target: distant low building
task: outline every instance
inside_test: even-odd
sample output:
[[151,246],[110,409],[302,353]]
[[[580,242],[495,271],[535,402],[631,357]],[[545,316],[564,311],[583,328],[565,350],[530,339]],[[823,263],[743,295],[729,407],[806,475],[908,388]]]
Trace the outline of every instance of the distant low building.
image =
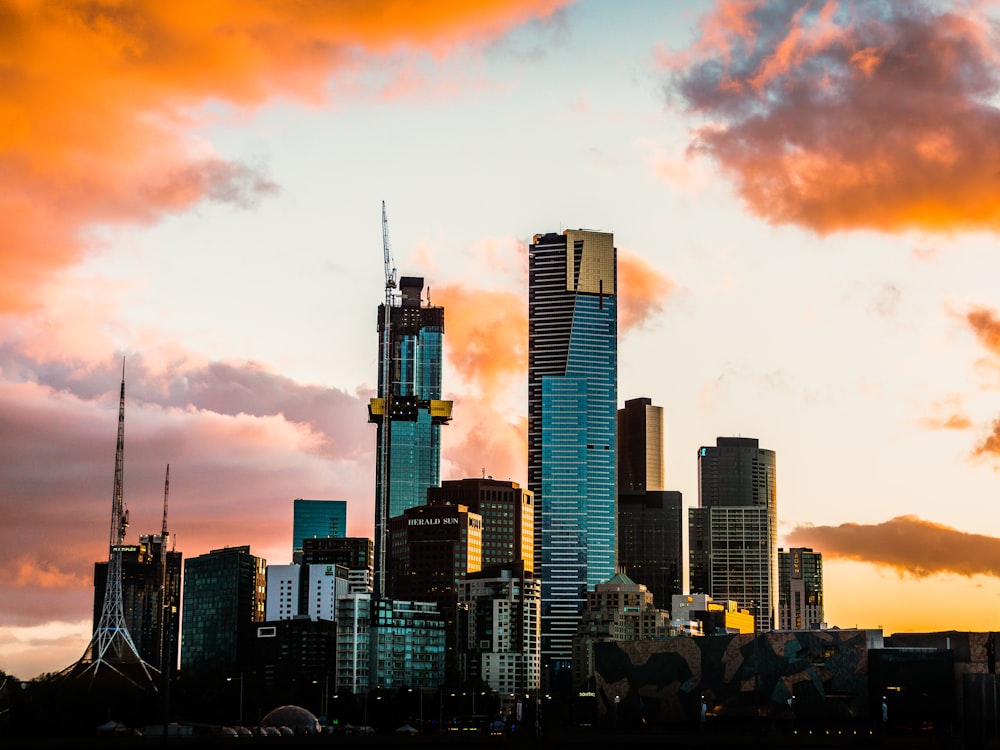
[[786,630],[816,629],[825,627],[823,593],[823,564],[822,555],[809,548],[790,548],[787,552],[779,547],[778,554],[779,576],[779,629]]
[[651,592],[644,585],[636,583],[623,573],[618,573],[608,581],[595,587],[594,591],[587,593],[586,603],[581,622],[573,642],[573,676],[574,688],[578,691],[588,686],[593,676],[593,644],[608,641],[642,641],[659,639],[670,635],[670,617],[668,611],[656,609]]
[[671,622],[678,634],[705,635],[754,633],[754,616],[748,611],[739,609],[736,601],[715,602],[708,594],[675,595],[672,599]]

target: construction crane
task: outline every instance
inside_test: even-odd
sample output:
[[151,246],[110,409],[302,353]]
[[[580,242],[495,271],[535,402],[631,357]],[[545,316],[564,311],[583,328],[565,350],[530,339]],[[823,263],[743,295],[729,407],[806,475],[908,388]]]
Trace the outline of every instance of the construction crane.
[[392,291],[396,286],[396,269],[393,264],[390,247],[385,200],[382,203],[382,219],[384,262],[386,294],[386,303],[390,305],[391,299]]
[[382,412],[380,434],[379,479],[379,495],[376,500],[375,539],[375,561],[376,565],[374,587],[376,599],[382,599],[385,595],[385,572],[389,489],[388,458],[390,441],[391,391],[391,380],[390,375],[392,358],[391,353],[392,339],[390,331],[393,294],[396,284],[396,271],[391,254],[385,201],[382,201],[382,225],[385,283],[385,299],[383,311],[382,339],[380,356]]
[[170,608],[168,600],[167,571],[167,547],[169,535],[168,526],[169,462],[166,466],[163,506],[163,513],[159,549],[160,561],[159,602],[160,613],[159,622],[160,626],[159,641],[160,662],[158,666],[165,679],[169,681],[169,662],[168,635]]

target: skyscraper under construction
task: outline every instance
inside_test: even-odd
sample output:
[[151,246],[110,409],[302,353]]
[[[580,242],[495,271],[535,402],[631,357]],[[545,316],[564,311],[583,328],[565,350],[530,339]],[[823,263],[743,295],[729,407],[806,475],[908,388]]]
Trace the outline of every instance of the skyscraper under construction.
[[[423,278],[404,276],[399,281],[399,304],[391,306],[387,317],[384,303],[379,306],[378,330],[381,347],[388,319],[388,351],[379,359],[379,396],[370,401],[369,421],[377,424],[377,462],[386,461],[387,501],[386,513],[389,518],[401,515],[406,509],[425,504],[427,488],[440,483],[440,428],[451,420],[452,402],[441,400],[442,358],[444,327],[444,310],[443,306],[422,305]],[[383,382],[389,387],[389,418],[385,421],[385,396]],[[382,476],[377,476],[376,494],[381,494]],[[383,443],[383,430],[388,430],[387,440]],[[383,458],[383,444],[387,454]]]

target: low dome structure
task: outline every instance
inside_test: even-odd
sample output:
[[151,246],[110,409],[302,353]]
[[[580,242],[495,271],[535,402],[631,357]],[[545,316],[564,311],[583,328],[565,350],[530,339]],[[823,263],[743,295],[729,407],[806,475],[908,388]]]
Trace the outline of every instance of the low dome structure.
[[285,705],[272,710],[261,720],[260,727],[288,727],[297,734],[318,734],[321,730],[319,722],[316,716],[306,709],[295,705]]

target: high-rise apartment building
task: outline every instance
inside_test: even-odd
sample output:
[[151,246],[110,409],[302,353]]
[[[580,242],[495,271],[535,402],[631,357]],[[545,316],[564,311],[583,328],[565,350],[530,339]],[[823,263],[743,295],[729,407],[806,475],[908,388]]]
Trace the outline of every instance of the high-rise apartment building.
[[618,410],[617,441],[618,481],[618,566],[633,580],[647,587],[658,607],[667,608],[674,595],[682,593],[684,564],[683,535],[684,518],[681,492],[664,490],[663,407],[653,406],[649,397],[625,400],[625,407]]
[[537,691],[540,687],[540,584],[520,561],[513,564],[490,566],[477,573],[471,573],[458,583],[459,612],[465,616],[458,621],[461,628],[458,645],[463,682],[481,680],[500,695],[521,695]]
[[293,500],[293,562],[298,563],[302,562],[303,540],[313,538],[346,537],[346,524],[347,502],[343,500],[320,500],[297,498]]
[[[180,638],[180,620],[182,553],[165,549],[165,535],[140,535],[139,545],[120,545],[123,613],[127,628],[142,660],[155,667],[163,674],[176,672]],[[94,576],[95,589],[94,608],[95,629],[101,616],[105,596],[108,567],[108,561],[95,563]]]
[[433,688],[442,685],[444,670],[445,632],[443,620],[434,603],[414,602],[384,598],[376,601],[370,594],[351,594],[338,601],[337,634],[337,690],[349,690],[356,694],[378,689],[395,690],[402,688]]
[[809,548],[798,547],[787,550],[778,549],[780,594],[779,601],[779,628],[785,630],[795,630],[818,629],[825,626],[823,598],[823,574],[822,555]]
[[256,636],[256,626],[266,618],[266,561],[249,553],[251,548],[247,545],[213,550],[207,554],[185,560],[184,573],[181,667],[185,673],[194,674],[209,671],[238,670],[241,664],[251,662]]
[[754,616],[758,630],[771,630],[777,628],[779,596],[776,493],[776,457],[774,451],[761,449],[757,439],[737,437],[718,437],[715,446],[701,447],[698,452],[699,507],[689,509],[690,592],[708,594],[717,600],[734,600],[739,608],[749,610]]
[[523,562],[526,570],[534,571],[534,509],[532,493],[513,482],[485,477],[443,481],[439,487],[428,488],[427,501],[430,505],[446,504],[467,506],[471,512],[479,514],[482,519],[482,568],[497,565],[509,565]]
[[336,621],[338,599],[350,593],[349,569],[336,564],[293,564],[288,565],[268,565],[266,569],[267,586],[265,616],[268,622],[297,618],[302,619]]
[[562,233],[536,234],[529,248],[528,355],[528,488],[535,498],[535,569],[542,582],[542,640],[543,678],[557,683],[560,689],[569,687],[573,642],[588,592],[616,574],[616,523],[617,298],[616,253],[612,234],[586,230],[567,230]]

